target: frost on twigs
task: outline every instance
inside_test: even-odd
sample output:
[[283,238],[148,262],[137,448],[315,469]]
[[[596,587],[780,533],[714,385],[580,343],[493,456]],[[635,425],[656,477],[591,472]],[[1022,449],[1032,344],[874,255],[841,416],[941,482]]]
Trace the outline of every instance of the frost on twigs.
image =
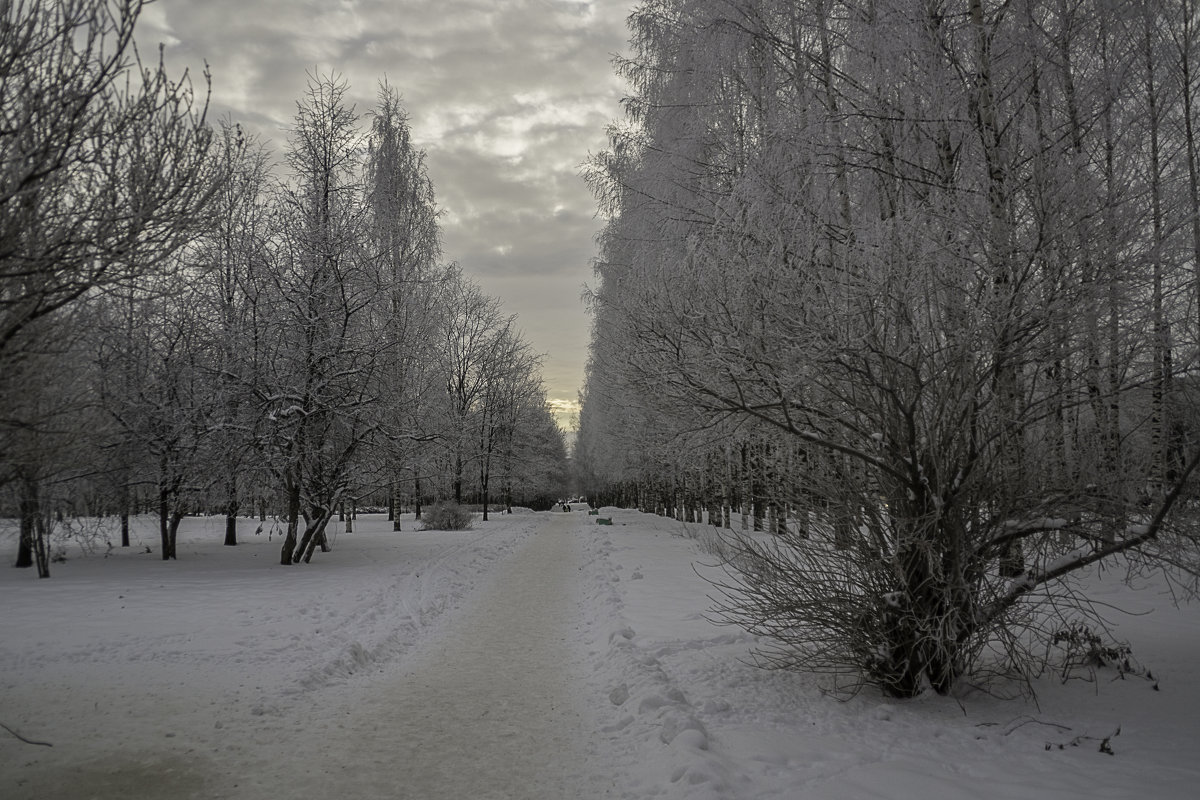
[[422,523],[422,530],[470,530],[473,519],[473,515],[465,506],[452,503],[437,503],[423,514]]
[[[1165,504],[1148,528],[1155,538],[1105,540],[1102,516],[1074,522],[1070,537],[1041,513],[1037,526],[1013,526],[927,504],[924,518],[890,497],[886,505],[865,495],[853,506],[833,493],[844,486],[811,482],[807,509],[798,502],[786,523],[761,532],[722,532],[720,546],[709,549],[723,562],[712,614],[717,621],[739,624],[761,638],[757,656],[762,666],[832,675],[835,693],[852,693],[866,685],[876,686],[888,697],[913,698],[931,691],[942,694],[986,686],[990,692],[1004,685],[1033,692],[1033,680],[1052,669],[1067,678],[1097,676],[1100,669],[1116,671],[1116,678],[1141,677],[1153,683],[1155,678],[1135,660],[1129,646],[1108,639],[1103,618],[1072,574],[1108,553],[1131,566],[1151,557],[1133,548],[1148,541],[1160,547],[1178,547],[1170,541],[1179,526],[1162,526]],[[1013,530],[1021,531],[1022,573],[1011,578],[1004,568]]]
[[1150,669],[1138,662],[1129,644],[1114,641],[1102,631],[1098,632],[1081,621],[1076,621],[1056,631],[1052,638],[1052,645],[1062,650],[1061,673],[1064,682],[1083,673],[1092,680],[1096,678],[1097,670],[1106,668],[1114,670],[1117,678],[1123,679],[1127,676],[1141,677],[1153,683],[1153,688],[1158,691],[1158,683]]
[[[914,3],[882,0],[864,14],[841,14],[818,2],[728,25],[727,4],[698,2],[673,15],[650,3],[632,16],[638,42],[620,68],[632,87],[627,125],[613,127],[609,150],[584,168],[607,220],[596,261],[595,324],[575,456],[586,491],[691,521],[698,512],[744,535],[730,534],[715,616],[761,635],[768,665],[822,671],[902,697],[952,693],[984,675],[1036,676],[1051,638],[1076,611],[1090,620],[1084,570],[1105,561],[1177,570],[1185,583],[1199,575],[1200,385],[1191,351],[1196,315],[1174,300],[1169,250],[1197,216],[1196,194],[1143,180],[1155,202],[1121,188],[1114,162],[1141,176],[1163,175],[1163,154],[1143,145],[1181,112],[1143,67],[1181,24],[1178,7],[1155,4],[1118,57],[1107,42],[1133,20],[1115,3],[1072,5],[1071,23],[1046,27],[1035,4],[970,4],[970,14],[913,14]],[[1096,104],[1097,125],[1063,121],[1063,135],[1041,136],[1046,109],[1083,96],[1118,100]],[[740,56],[766,48],[782,63],[804,64],[811,81]],[[1113,55],[1065,72],[1058,55],[1074,48]],[[1140,131],[1115,144],[1106,132],[1128,124]],[[993,43],[1036,41],[1038,46],[1003,48]],[[973,79],[956,79],[967,63]]]

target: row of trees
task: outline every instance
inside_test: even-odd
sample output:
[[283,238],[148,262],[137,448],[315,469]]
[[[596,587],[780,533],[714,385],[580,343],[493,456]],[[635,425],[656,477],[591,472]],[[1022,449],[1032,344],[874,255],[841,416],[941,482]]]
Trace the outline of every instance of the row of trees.
[[159,513],[163,558],[175,557],[175,532],[184,514],[200,510],[226,515],[226,544],[236,544],[236,516],[268,510],[286,521],[282,563],[311,559],[332,516],[350,498],[385,498],[392,508],[434,499],[547,503],[559,494],[566,458],[562,436],[546,404],[538,359],[498,303],[442,258],[434,190],[396,90],[384,84],[365,135],[341,79],[314,75],[298,108],[284,156],[287,177],[276,178],[267,151],[233,122],[211,128],[187,78],[173,82],[160,64],[146,66],[131,45],[139,0],[74,0],[56,4],[5,3],[0,38],[0,444],[0,481],[21,521],[19,565],[35,563],[48,575],[49,535],[55,518],[66,513],[120,515],[127,545],[129,513],[150,506]]
[[1068,2],[929,0],[646,0],[631,17],[633,55],[618,66],[633,88],[626,119],[587,171],[608,224],[601,235],[592,347],[577,453],[588,494],[627,504],[728,524],[732,506],[775,535],[727,535],[728,577],[717,612],[773,639],[765,660],[865,679],[895,696],[948,691],[963,677],[986,667],[1032,669],[1031,632],[1052,636],[1077,622],[1096,623],[1069,580],[1077,571],[1110,555],[1197,572],[1196,514],[1180,506],[1199,455],[1193,369],[1200,326],[1200,200],[1195,123],[1200,16],[1193,2]]

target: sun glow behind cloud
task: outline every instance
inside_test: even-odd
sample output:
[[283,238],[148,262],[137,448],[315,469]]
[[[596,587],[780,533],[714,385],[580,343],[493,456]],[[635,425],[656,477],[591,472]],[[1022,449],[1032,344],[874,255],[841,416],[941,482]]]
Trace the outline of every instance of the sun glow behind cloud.
[[559,425],[564,431],[575,431],[578,426],[578,416],[581,406],[577,400],[568,400],[557,398],[549,398],[547,403]]

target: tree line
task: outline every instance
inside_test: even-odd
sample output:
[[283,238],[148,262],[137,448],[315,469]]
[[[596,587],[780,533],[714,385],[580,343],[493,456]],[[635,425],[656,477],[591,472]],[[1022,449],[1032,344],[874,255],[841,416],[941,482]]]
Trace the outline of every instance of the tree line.
[[18,564],[48,575],[53,527],[63,517],[109,515],[121,519],[122,545],[129,545],[129,515],[151,510],[159,516],[162,558],[175,558],[175,531],[189,512],[221,513],[226,517],[225,544],[235,545],[237,516],[273,514],[285,524],[281,563],[296,563],[327,547],[326,525],[350,501],[387,504],[399,530],[399,509],[442,500],[494,505],[547,505],[559,495],[567,461],[562,435],[547,405],[539,358],[498,303],[443,257],[434,188],[396,88],[381,83],[376,107],[364,117],[347,101],[348,85],[335,74],[311,74],[288,136],[280,170],[264,145],[231,120],[209,124],[206,101],[186,75],[172,79],[161,61],[147,63],[134,45],[134,29],[145,0],[66,0],[51,4],[15,1],[0,8],[0,485],[5,514],[20,519]]
[[1039,654],[1067,631],[1104,625],[1072,580],[1086,566],[1121,555],[1129,568],[1166,568],[1193,591],[1200,562],[1191,475],[1200,456],[1195,367],[1200,323],[1200,180],[1197,162],[1197,11],[1195,3],[1005,0],[644,0],[630,17],[632,53],[616,66],[632,87],[625,118],[585,169],[607,223],[599,239],[592,342],[576,455],[589,496],[731,529],[722,538],[727,571],[714,612],[766,636],[765,663],[828,672],[852,686],[875,684],[894,697],[941,692],[991,671],[1030,677],[1045,663]]

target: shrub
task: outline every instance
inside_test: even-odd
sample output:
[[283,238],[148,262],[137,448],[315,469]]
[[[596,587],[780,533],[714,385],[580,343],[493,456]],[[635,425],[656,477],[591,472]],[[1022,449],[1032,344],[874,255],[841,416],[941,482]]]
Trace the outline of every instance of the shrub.
[[473,515],[468,508],[460,504],[439,502],[426,510],[422,516],[422,530],[463,530],[470,529],[473,519]]

